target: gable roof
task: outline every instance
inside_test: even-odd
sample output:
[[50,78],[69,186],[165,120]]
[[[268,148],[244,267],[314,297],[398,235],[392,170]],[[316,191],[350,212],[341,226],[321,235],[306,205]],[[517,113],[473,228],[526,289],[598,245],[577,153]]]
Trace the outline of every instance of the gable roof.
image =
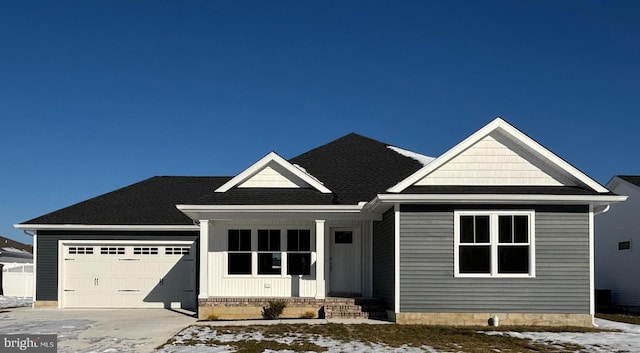
[[312,176],[299,168],[293,165],[274,152],[270,153],[254,164],[215,190],[215,192],[223,193],[235,187],[242,187],[242,184],[266,169],[272,170],[275,168],[274,172],[281,179],[287,180],[292,185],[299,186],[302,184],[315,189],[324,194],[330,194],[331,190],[327,189],[324,185]]
[[21,223],[28,225],[47,224],[114,225],[192,225],[193,221],[183,213],[176,209],[175,205],[196,199],[228,181],[231,177],[179,177],[157,176],[93,198]]
[[618,175],[617,177],[626,181],[630,183],[640,187],[640,176],[632,175]]
[[[414,185],[430,176],[472,147],[491,135],[502,140],[507,140],[517,148],[519,152],[512,152],[515,158],[525,159],[519,154],[523,154],[534,160],[533,164],[540,164],[545,165],[546,172],[533,165],[528,173],[534,172],[539,179],[546,179],[540,186],[554,185],[559,186],[576,186],[593,190],[598,193],[610,193],[607,189],[561,158],[502,119],[497,118],[470,136],[418,171],[387,190],[391,193],[400,193],[409,187]],[[485,177],[486,182],[492,179]],[[491,170],[487,175],[492,174]]]
[[33,253],[33,246],[29,245],[7,238],[3,236],[0,236],[0,255],[4,252],[12,252],[11,248],[15,250],[14,252],[22,252]]
[[345,136],[288,160],[293,164],[300,165],[309,173],[317,178],[335,194],[334,202],[338,204],[355,204],[372,200],[377,195],[423,167],[421,162],[390,148],[390,145],[355,133],[351,133]]

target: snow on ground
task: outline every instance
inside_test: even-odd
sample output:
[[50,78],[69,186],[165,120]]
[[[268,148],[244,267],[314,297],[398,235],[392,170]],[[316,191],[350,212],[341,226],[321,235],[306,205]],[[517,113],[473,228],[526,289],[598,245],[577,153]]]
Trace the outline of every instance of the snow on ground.
[[[219,334],[216,330],[209,327],[199,327],[190,327],[184,330],[174,337],[175,343],[154,351],[154,353],[183,353],[187,352],[200,353],[227,353],[236,352],[233,342],[247,341],[249,340],[262,341],[267,340],[285,344],[291,344],[297,341],[305,340],[318,346],[326,348],[328,353],[354,352],[355,353],[375,352],[396,353],[421,353],[426,352],[435,353],[439,352],[430,347],[424,346],[420,348],[405,346],[395,348],[384,344],[366,344],[358,341],[344,342],[328,337],[314,335],[292,334],[283,333],[283,336],[275,337],[265,337],[259,332],[248,332],[236,334],[222,333]],[[205,346],[204,344],[197,344],[193,346],[181,346],[180,344],[190,341],[198,341],[205,342],[211,340],[218,340],[222,345]],[[288,350],[284,350],[276,351],[268,350],[268,352],[274,352],[289,353],[294,351]]]
[[640,325],[627,324],[599,319],[594,319],[600,329],[618,330],[622,332],[589,332],[585,333],[573,332],[488,332],[488,334],[507,335],[514,337],[531,339],[532,341],[543,342],[550,344],[560,344],[567,343],[580,345],[584,347],[583,352],[603,353],[608,352],[640,352]]
[[0,308],[10,308],[17,307],[30,306],[32,303],[32,298],[30,297],[25,298],[21,297],[4,296],[0,296]]
[[[218,333],[216,328],[196,326],[183,330],[174,337],[175,343],[154,351],[154,353],[227,353],[236,352],[233,342],[252,340],[258,341],[267,340],[288,344],[303,340],[317,345],[326,348],[328,353],[349,352],[362,353],[366,352],[383,353],[415,353],[422,352],[437,353],[438,351],[428,346],[416,348],[407,346],[393,347],[383,344],[366,344],[358,341],[342,342],[329,337],[314,335],[290,334],[285,333],[281,336],[275,337],[265,337],[259,332],[248,332],[236,334]],[[521,332],[484,332],[490,335],[506,335],[544,343],[549,345],[568,344],[575,344],[585,347],[581,352],[599,353],[612,352],[640,352],[640,325],[627,324],[598,319],[595,321],[601,329],[619,330],[620,332]],[[183,346],[182,344],[190,341],[205,342],[212,340],[220,341],[219,345],[206,346],[201,344]],[[291,353],[291,350],[282,350],[278,351],[266,350],[270,352]]]

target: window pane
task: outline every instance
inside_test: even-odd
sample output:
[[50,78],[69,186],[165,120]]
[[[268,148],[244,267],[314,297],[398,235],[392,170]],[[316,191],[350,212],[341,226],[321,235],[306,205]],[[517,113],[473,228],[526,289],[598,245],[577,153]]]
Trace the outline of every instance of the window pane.
[[310,230],[306,229],[308,230],[300,230],[299,233],[299,251],[309,251],[311,250],[310,241],[311,237],[310,232]]
[[352,235],[353,235],[351,231],[336,231],[335,234],[335,244],[352,244],[353,239]]
[[239,251],[240,249],[240,242],[239,231],[237,230],[229,230],[228,233],[228,250],[231,251]]
[[459,273],[490,273],[490,246],[460,246],[459,253]]
[[280,230],[258,230],[258,251],[280,251]]
[[281,274],[281,253],[259,253],[258,256],[258,274],[277,274],[277,275]]
[[474,243],[474,216],[460,216],[460,243]]
[[475,216],[475,227],[476,231],[475,236],[475,243],[489,243],[489,216]]
[[287,233],[287,250],[290,251],[298,251],[299,247],[298,235],[298,231],[296,230],[288,230]]
[[287,273],[290,275],[310,275],[311,259],[311,254],[307,253],[305,254],[288,254]]
[[268,251],[269,249],[269,231],[267,230],[258,230],[258,251]]
[[529,273],[529,246],[498,246],[498,273],[525,274]]
[[251,274],[252,263],[251,260],[251,253],[229,253],[228,256],[228,274]]
[[512,216],[499,216],[499,243],[513,243],[512,230]]
[[514,216],[515,225],[514,230],[515,231],[514,238],[514,243],[527,243],[529,238],[529,221],[528,216]]
[[251,251],[251,230],[240,230],[240,251]]

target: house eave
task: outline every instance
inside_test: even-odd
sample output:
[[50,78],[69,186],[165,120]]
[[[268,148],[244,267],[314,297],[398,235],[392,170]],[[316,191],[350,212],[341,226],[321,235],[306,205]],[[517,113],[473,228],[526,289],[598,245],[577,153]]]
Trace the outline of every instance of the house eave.
[[520,204],[524,205],[537,204],[566,204],[588,204],[597,207],[625,201],[628,196],[612,195],[569,195],[517,194],[407,194],[379,194],[364,208],[368,211],[375,212],[386,205],[400,203],[425,204],[448,204],[452,203],[459,204]]
[[177,208],[195,221],[207,219],[212,220],[264,219],[294,219],[298,220],[302,219],[349,220],[377,220],[381,219],[381,215],[364,210],[365,203],[361,203],[357,205],[176,205]]
[[15,228],[28,231],[51,230],[96,231],[197,231],[200,227],[197,225],[121,225],[99,225],[77,224],[14,224]]

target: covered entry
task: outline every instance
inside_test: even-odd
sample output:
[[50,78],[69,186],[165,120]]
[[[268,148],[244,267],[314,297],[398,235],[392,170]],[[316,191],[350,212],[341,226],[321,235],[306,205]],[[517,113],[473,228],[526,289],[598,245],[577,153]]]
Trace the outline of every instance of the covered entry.
[[102,242],[98,243],[73,241],[60,243],[60,288],[61,308],[177,308],[194,309],[196,304],[195,282],[196,254],[194,242]]

